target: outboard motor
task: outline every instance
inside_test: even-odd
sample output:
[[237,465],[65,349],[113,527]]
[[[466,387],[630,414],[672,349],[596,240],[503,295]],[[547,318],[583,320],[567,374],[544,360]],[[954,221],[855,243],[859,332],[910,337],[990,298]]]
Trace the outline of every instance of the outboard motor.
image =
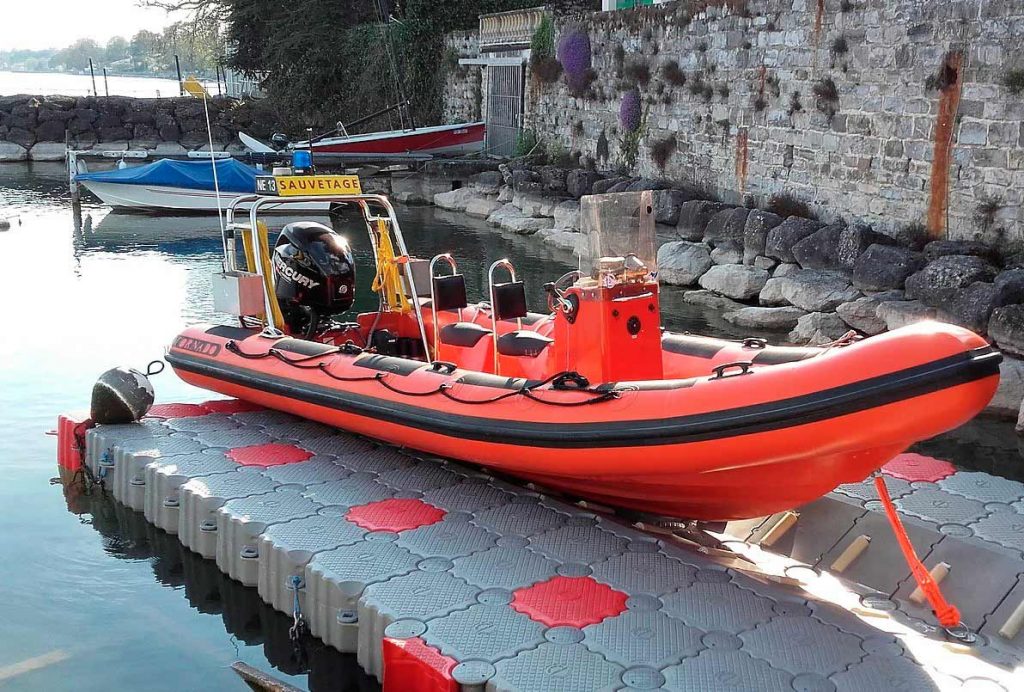
[[326,319],[351,309],[355,296],[355,266],[353,256],[347,240],[325,225],[314,222],[296,222],[285,226],[277,241],[273,255],[273,269],[277,299],[290,332],[310,339]]

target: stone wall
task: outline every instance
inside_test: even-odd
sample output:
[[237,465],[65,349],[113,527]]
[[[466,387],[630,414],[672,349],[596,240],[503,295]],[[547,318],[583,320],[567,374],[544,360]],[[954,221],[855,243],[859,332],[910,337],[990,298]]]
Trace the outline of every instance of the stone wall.
[[454,32],[446,37],[445,50],[446,74],[443,97],[444,101],[444,118],[446,123],[474,122],[482,119],[483,103],[483,67],[458,65],[459,58],[476,58],[479,54],[479,40],[477,32]]
[[[771,195],[785,194],[806,202],[822,219],[866,222],[884,233],[915,224],[927,224],[933,237],[1022,243],[1024,182],[1024,95],[1003,85],[1008,77],[1024,84],[1019,42],[1024,31],[1024,3],[1020,0],[762,0],[714,2],[692,0],[641,9],[556,18],[559,35],[578,25],[588,34],[592,49],[592,82],[583,97],[571,96],[562,76],[557,83],[527,90],[527,124],[543,138],[596,159],[598,167],[614,168],[621,163],[620,103],[627,89],[640,88],[646,111],[635,174],[691,183],[726,201],[763,205]],[[670,153],[663,169],[651,159],[655,145]]]
[[[0,97],[0,161],[37,160],[61,160],[63,156],[66,132],[71,145],[81,149],[100,147],[107,149],[132,148],[154,150],[167,155],[209,147],[203,103],[193,98],[137,99],[125,97],[18,96]],[[236,135],[241,129],[257,136],[267,136],[271,117],[255,105],[220,99],[210,101],[210,114],[215,148],[241,148]]]

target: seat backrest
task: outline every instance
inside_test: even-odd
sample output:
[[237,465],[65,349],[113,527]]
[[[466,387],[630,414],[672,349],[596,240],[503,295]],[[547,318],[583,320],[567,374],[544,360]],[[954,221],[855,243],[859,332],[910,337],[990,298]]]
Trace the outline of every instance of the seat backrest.
[[434,303],[432,307],[436,311],[465,309],[468,304],[465,276],[459,273],[445,276],[436,276],[432,277],[433,285],[433,297]]
[[524,282],[519,281],[512,281],[505,283],[492,285],[492,307],[495,319],[502,320],[519,319],[526,316],[528,312]]

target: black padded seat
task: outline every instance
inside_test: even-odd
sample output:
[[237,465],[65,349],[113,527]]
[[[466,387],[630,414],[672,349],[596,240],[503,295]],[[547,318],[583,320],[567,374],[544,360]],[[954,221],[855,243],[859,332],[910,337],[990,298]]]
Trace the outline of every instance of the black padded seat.
[[458,322],[442,326],[439,332],[439,339],[442,343],[454,346],[470,348],[475,346],[483,338],[492,333],[490,329],[471,322]]
[[507,356],[526,357],[536,357],[554,341],[550,338],[532,331],[518,330],[500,336],[497,341],[497,350],[499,354]]

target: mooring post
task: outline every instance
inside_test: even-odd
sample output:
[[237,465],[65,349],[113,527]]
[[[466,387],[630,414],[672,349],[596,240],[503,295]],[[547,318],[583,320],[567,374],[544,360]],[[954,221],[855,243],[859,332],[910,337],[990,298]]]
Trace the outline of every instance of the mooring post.
[[89,66],[91,75],[93,96],[98,96],[98,92],[96,86],[94,67],[92,58],[89,58]]
[[176,53],[174,57],[176,68],[177,76],[179,84],[179,96],[184,96],[184,90],[180,64],[179,57]]
[[80,189],[76,179],[77,167],[77,151],[72,148],[71,144],[69,131],[65,130],[66,161],[69,185],[69,190],[73,206],[80,204]]

